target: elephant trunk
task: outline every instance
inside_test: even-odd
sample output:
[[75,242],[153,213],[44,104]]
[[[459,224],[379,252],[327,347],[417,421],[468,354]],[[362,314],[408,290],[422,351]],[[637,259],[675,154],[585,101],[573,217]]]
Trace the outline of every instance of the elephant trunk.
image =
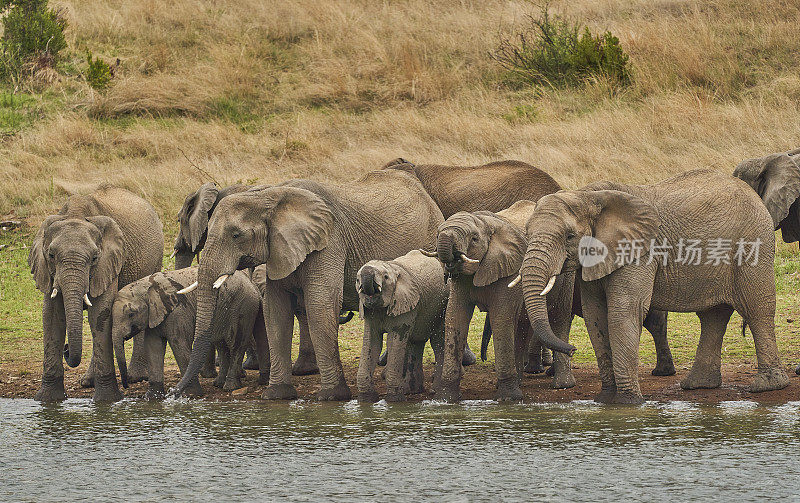
[[175,269],[181,269],[185,268],[190,267],[194,258],[195,254],[194,252],[187,248],[177,250],[175,257]]
[[365,266],[361,271],[361,289],[364,294],[371,296],[376,294],[380,292],[380,286],[375,280],[375,269],[371,266]]
[[[552,252],[528,249],[521,271],[523,294],[525,307],[535,335],[545,347],[571,356],[575,352],[576,348],[556,337],[550,326],[547,308],[546,295],[539,295],[546,288],[552,276],[560,272],[560,267],[554,267],[558,263],[563,263],[564,253]],[[556,259],[562,257],[561,262]]]
[[88,273],[76,267],[72,267],[61,272],[58,283],[61,288],[65,312],[66,328],[68,340],[68,350],[65,355],[67,365],[73,368],[77,367],[81,362],[82,354],[82,332],[84,319],[83,314],[84,296],[88,290]]
[[454,237],[451,232],[444,231],[439,234],[437,241],[437,253],[440,261],[445,264],[451,264],[455,261],[454,246]]
[[126,358],[124,344],[125,339],[124,335],[121,331],[114,329],[112,339],[114,352],[116,356],[123,388],[128,388],[128,376]]

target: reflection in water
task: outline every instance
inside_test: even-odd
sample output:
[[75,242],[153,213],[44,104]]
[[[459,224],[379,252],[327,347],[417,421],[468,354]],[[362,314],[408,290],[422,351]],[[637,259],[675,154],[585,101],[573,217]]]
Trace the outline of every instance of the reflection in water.
[[651,403],[639,408],[611,408],[590,403],[505,405],[479,401],[450,406],[433,402],[403,405],[320,404],[303,400],[291,403],[174,401],[153,404],[127,400],[111,406],[95,406],[87,400],[72,399],[59,405],[43,406],[29,400],[0,400],[0,501],[31,500],[151,501],[158,499],[339,501],[346,500],[414,501],[433,498],[460,501],[533,500],[590,500],[616,498],[651,500],[737,497],[741,499],[797,497],[800,493],[800,463],[795,461],[800,445],[799,402],[767,408],[746,402],[727,402],[714,407],[683,402]]

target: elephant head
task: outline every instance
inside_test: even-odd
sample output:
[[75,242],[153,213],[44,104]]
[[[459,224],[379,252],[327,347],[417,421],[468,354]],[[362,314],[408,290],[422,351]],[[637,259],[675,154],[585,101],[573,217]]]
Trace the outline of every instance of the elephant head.
[[798,207],[798,198],[800,198],[800,168],[797,163],[800,149],[783,153],[772,154],[759,158],[751,159],[741,162],[734,171],[734,175],[749,184],[760,196],[772,217],[775,228],[780,228],[783,240],[788,243],[800,240],[800,207]]
[[175,269],[181,269],[190,266],[194,257],[204,245],[206,238],[207,227],[212,210],[218,200],[219,190],[214,183],[206,183],[193,193],[187,196],[178,214],[179,230],[174,246],[175,254]]
[[198,272],[197,291],[197,315],[193,350],[188,369],[178,388],[180,392],[195,378],[211,346],[210,328],[218,289],[230,275],[237,270],[265,264],[267,277],[271,280],[279,280],[289,275],[313,252],[326,248],[334,226],[333,212],[320,197],[309,190],[286,186],[256,188],[229,196],[220,201],[209,223],[208,236]]
[[390,316],[399,316],[412,310],[418,304],[420,297],[419,288],[414,279],[406,270],[396,263],[378,260],[371,260],[361,267],[356,276],[356,287],[360,300],[360,314],[363,319],[365,310],[386,309],[386,314]]
[[[617,257],[617,245],[624,240],[641,245],[643,258],[649,248],[651,239],[655,238],[659,223],[655,208],[641,198],[616,190],[577,190],[559,192],[541,197],[527,224],[528,245],[520,270],[525,305],[535,333],[543,342],[553,336],[548,320],[545,295],[553,285],[556,276],[564,272],[580,270],[584,281],[592,281],[602,278],[625,264],[624,257]],[[605,250],[581,264],[580,248],[591,245]]]
[[81,363],[82,347],[83,306],[91,307],[90,297],[95,298],[104,293],[112,284],[116,286],[119,274],[125,259],[122,230],[112,218],[105,216],[94,216],[83,218],[71,218],[65,215],[54,215],[46,218],[36,236],[30,250],[28,260],[37,288],[45,294],[55,298],[60,294],[63,300],[69,349],[65,355],[67,364],[71,367],[76,367]]
[[163,323],[167,315],[183,302],[186,302],[186,297],[179,292],[184,286],[171,280],[163,273],[157,273],[125,286],[117,293],[112,308],[112,342],[119,368],[121,381],[124,388],[128,388],[128,378],[124,342],[147,329],[154,329]]

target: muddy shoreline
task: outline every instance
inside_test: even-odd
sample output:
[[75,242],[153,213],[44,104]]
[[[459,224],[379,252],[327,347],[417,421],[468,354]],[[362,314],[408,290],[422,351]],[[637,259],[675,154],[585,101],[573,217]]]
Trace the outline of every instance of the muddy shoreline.
[[[681,378],[688,374],[689,367],[679,368],[676,376],[654,377],[647,368],[641,368],[639,374],[642,391],[647,400],[662,401],[684,401],[713,404],[725,401],[745,400],[768,404],[779,404],[800,400],[800,377],[787,365],[786,370],[790,377],[790,385],[782,390],[756,394],[747,392],[747,387],[756,372],[755,366],[748,363],[731,363],[723,365],[722,375],[723,383],[719,389],[682,391],[679,384]],[[560,403],[578,400],[591,400],[599,391],[600,386],[597,369],[593,365],[572,369],[578,385],[568,390],[555,390],[550,388],[550,378],[543,375],[526,375],[522,384],[524,400],[528,402]],[[22,369],[0,369],[0,398],[33,398],[39,386],[41,374]],[[494,372],[491,365],[480,365],[467,368],[462,384],[463,399],[492,399],[495,386]],[[203,399],[215,401],[240,400],[260,400],[264,387],[257,384],[257,372],[249,371],[244,383],[246,387],[229,394],[212,386],[211,379],[201,379],[206,395]],[[68,398],[91,397],[92,390],[80,388],[79,381],[83,371],[74,371],[65,372],[65,382]],[[312,399],[318,387],[318,375],[293,377],[300,398]],[[128,398],[140,398],[147,389],[147,383],[135,383],[123,393]],[[172,386],[179,381],[179,373],[176,366],[165,368],[166,387]],[[347,382],[356,394],[356,365],[346,365],[344,369]],[[426,393],[410,396],[409,401],[420,401],[434,398],[428,382]],[[376,379],[379,393],[383,394],[385,390],[383,379]],[[432,371],[431,365],[425,367],[426,376],[430,376]]]

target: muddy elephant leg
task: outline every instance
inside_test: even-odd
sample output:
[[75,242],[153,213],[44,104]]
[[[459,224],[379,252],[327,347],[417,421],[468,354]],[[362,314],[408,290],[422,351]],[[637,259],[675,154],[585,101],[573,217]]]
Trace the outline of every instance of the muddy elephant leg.
[[379,396],[375,388],[374,381],[374,374],[379,354],[382,346],[383,330],[374,325],[371,320],[365,320],[361,354],[357,376],[357,383],[359,392],[358,397],[359,402],[373,403],[379,401]]
[[[538,338],[532,336],[529,344],[528,355],[526,364],[524,368],[524,372],[530,374],[542,374],[545,370],[542,358],[543,352],[546,348],[544,348]],[[551,365],[552,363],[552,355],[551,357]]]
[[[337,288],[322,286],[315,286],[304,292],[308,326],[320,371],[320,380],[321,386],[317,396],[318,400],[349,401],[352,397],[352,393],[345,380],[339,353],[338,339],[339,315],[341,310],[342,294],[341,287]],[[328,278],[328,284],[335,285],[341,285],[343,278]]]
[[495,372],[497,380],[495,399],[499,401],[517,401],[522,399],[522,394],[520,386],[520,381],[515,354],[515,343],[517,327],[517,318],[513,312],[514,303],[506,302],[507,299],[500,299],[504,302],[499,302],[490,306],[488,314],[492,328],[493,341],[495,360]]
[[774,319],[772,315],[765,315],[758,318],[754,317],[747,320],[753,335],[756,353],[758,372],[753,381],[748,388],[750,392],[754,393],[782,389],[789,385],[789,379],[781,363],[778,353],[774,329]]
[[[225,384],[227,377],[231,371],[231,366],[232,356],[229,347],[224,341],[220,341],[216,345],[220,363],[219,375],[213,380],[213,385],[218,388],[223,388]],[[237,373],[238,375],[238,368]]]
[[79,383],[82,388],[93,388],[95,384],[96,364],[94,355],[91,356],[90,362],[86,370],[81,378]]
[[553,352],[546,347],[542,346],[541,351],[541,360],[543,366],[548,367],[553,364]]
[[253,326],[252,337],[252,347],[255,351],[258,360],[259,374],[258,383],[262,385],[269,383],[270,367],[270,355],[265,324],[264,325],[263,304],[259,310]]
[[135,383],[144,381],[148,379],[148,363],[147,350],[144,338],[144,332],[141,332],[133,337],[133,348],[129,370],[129,383]]
[[95,365],[95,383],[93,398],[94,402],[113,402],[121,400],[122,395],[119,389],[116,377],[116,370],[114,365],[111,332],[111,307],[117,289],[112,286],[100,296],[92,300],[93,306],[88,309],[88,317],[93,339],[93,357]]
[[424,383],[424,373],[422,359],[423,361],[425,341],[409,341],[407,344],[409,360],[407,364],[408,390],[407,392],[411,394],[419,394],[425,392]]
[[656,365],[651,374],[655,376],[670,376],[676,373],[672,357],[667,338],[667,311],[651,310],[645,319],[644,326],[648,331],[652,335],[655,347],[657,360]]
[[35,400],[42,402],[52,402],[65,400],[66,396],[64,384],[63,353],[66,334],[66,328],[65,313],[61,294],[59,293],[55,299],[51,299],[49,294],[45,294],[42,313],[43,321],[43,371],[40,387],[35,396]]
[[145,394],[144,398],[148,400],[161,400],[164,396],[164,360],[167,341],[163,338],[160,330],[156,331],[144,331],[145,354],[148,360],[148,390]]
[[224,391],[232,391],[243,387],[241,380],[241,373],[243,366],[243,360],[246,349],[250,348],[249,339],[247,336],[251,334],[249,331],[245,331],[241,325],[238,328],[234,343],[231,352],[231,359],[223,388]]
[[386,337],[387,349],[387,363],[385,369],[387,393],[386,398],[386,402],[400,402],[406,400],[407,387],[406,372],[409,361],[409,349],[408,339],[395,332],[389,331]]
[[586,283],[581,282],[581,294],[582,310],[587,331],[596,356],[601,384],[601,391],[593,400],[598,403],[610,403],[616,394],[617,390],[613,369],[609,339],[608,314],[605,293],[601,287],[596,282]]
[[317,361],[313,342],[308,330],[308,325],[301,323],[299,333],[299,352],[298,357],[292,368],[292,374],[297,376],[318,374],[320,372]]
[[216,349],[212,346],[200,372],[200,376],[204,378],[214,378],[218,376],[217,367]]
[[464,285],[454,286],[455,281],[464,281],[459,278],[451,280],[450,294],[445,316],[445,329],[442,372],[441,384],[435,390],[437,399],[455,402],[461,400],[460,383],[463,372],[462,363],[462,357],[468,334],[470,321],[474,312],[475,306],[469,299],[468,295],[469,287]]
[[689,375],[682,379],[680,384],[682,389],[716,388],[721,385],[721,351],[724,334],[733,311],[729,306],[719,306],[706,311],[697,313],[701,323],[701,332],[694,362]]
[[191,354],[191,346],[190,341],[193,335],[194,334],[188,334],[185,336],[178,336],[168,340],[169,345],[180,371],[181,376],[183,376],[188,366]]
[[[575,282],[573,273],[565,273],[558,288],[554,289],[548,297],[548,300],[553,302],[554,306],[549,313],[550,324],[554,334],[565,342],[569,342],[569,334],[573,318],[572,309],[573,290]],[[553,363],[551,369],[553,373],[552,388],[557,389],[567,389],[575,386],[576,382],[571,369],[571,359],[568,355],[556,352],[553,356]]]
[[644,403],[638,380],[639,356],[639,346],[643,321],[650,303],[649,294],[644,298],[631,293],[628,285],[617,286],[608,292],[608,322],[609,338],[614,375],[617,391],[611,403],[636,405]]
[[262,395],[263,399],[297,399],[297,392],[291,381],[291,344],[293,332],[294,316],[290,294],[280,291],[268,282],[262,301],[266,331],[270,350],[270,366],[269,385]]

